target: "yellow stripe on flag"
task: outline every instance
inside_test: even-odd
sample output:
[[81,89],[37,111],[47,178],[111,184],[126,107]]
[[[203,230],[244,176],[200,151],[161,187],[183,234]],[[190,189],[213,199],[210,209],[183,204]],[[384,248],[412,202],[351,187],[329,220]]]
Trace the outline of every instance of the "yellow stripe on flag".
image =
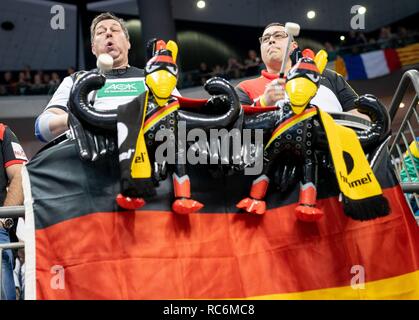
[[265,151],[273,141],[280,135],[287,130],[294,126],[298,123],[312,117],[317,114],[317,110],[315,109],[307,113],[299,114],[301,115],[294,116],[295,118],[286,124],[281,127],[278,127],[274,132],[266,146]]
[[396,49],[400,62],[402,66],[414,64],[419,63],[419,43],[409,45],[403,48],[400,48]]
[[347,79],[348,76],[344,60],[342,57],[338,56],[336,59],[335,64],[335,71],[339,74],[345,79]]
[[358,288],[353,288],[349,286],[322,289],[299,292],[280,294],[276,294],[248,297],[245,299],[282,300],[365,300],[381,300],[388,299],[411,300],[419,300],[419,270],[411,273],[389,278],[365,283],[364,289]]

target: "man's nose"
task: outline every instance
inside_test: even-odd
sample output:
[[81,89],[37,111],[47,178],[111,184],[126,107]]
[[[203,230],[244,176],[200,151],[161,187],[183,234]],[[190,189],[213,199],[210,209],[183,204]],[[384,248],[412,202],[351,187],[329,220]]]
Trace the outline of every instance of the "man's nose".
[[269,44],[273,44],[276,43],[275,39],[272,37],[270,37]]

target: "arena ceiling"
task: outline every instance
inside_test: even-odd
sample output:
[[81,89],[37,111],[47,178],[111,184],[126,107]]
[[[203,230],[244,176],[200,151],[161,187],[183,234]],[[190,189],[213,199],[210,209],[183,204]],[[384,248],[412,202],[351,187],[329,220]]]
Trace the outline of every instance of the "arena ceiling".
[[[65,69],[70,65],[77,65],[83,69],[84,56],[89,59],[90,53],[85,54],[83,47],[86,43],[77,42],[76,34],[77,16],[77,8],[93,12],[111,11],[128,18],[139,19],[138,2],[151,0],[88,0],[84,1],[68,0],[53,1],[41,0],[0,0],[0,42],[8,44],[8,50],[0,50],[0,70],[17,70],[22,69],[24,65],[29,64],[34,68],[45,69]],[[319,1],[297,0],[290,1],[274,0],[206,0],[206,8],[199,10],[196,5],[197,0],[170,0],[173,18],[185,26],[189,21],[193,25],[202,22],[210,25],[217,22],[219,28],[227,24],[235,26],[262,27],[273,21],[294,21],[301,25],[302,30],[310,31],[312,36],[315,31],[327,31],[346,32],[350,30],[350,21],[353,15],[350,10],[353,5],[358,4],[365,6],[367,10],[365,14],[365,31],[372,31],[414,14],[419,15],[419,1],[403,0],[396,1],[392,0],[327,0]],[[53,4],[62,4],[65,9],[65,28],[61,30],[52,30],[50,23],[52,14],[50,10]],[[306,15],[308,10],[313,10],[317,13],[314,19],[309,20]],[[238,32],[239,28],[226,29],[226,32]],[[7,28],[13,25],[12,29],[3,28],[4,21]],[[253,28],[242,28],[248,30]]]
[[[365,20],[365,31],[371,31],[419,12],[419,1],[405,0],[324,0],[320,1],[304,0],[294,0],[290,1],[278,0],[205,0],[206,4],[205,9],[198,9],[196,5],[197,0],[171,0],[172,10],[174,19],[180,20],[262,27],[271,21],[293,21],[299,23],[302,28],[313,30],[346,31],[350,30],[351,12],[351,6],[360,5],[366,7]],[[127,15],[135,15],[138,11],[137,0],[109,0],[99,1],[87,0],[87,9],[94,11],[111,11],[115,13]],[[308,19],[306,13],[313,9],[316,13],[315,19]],[[79,1],[73,0],[58,1],[74,5]],[[32,0],[36,2],[45,0]]]

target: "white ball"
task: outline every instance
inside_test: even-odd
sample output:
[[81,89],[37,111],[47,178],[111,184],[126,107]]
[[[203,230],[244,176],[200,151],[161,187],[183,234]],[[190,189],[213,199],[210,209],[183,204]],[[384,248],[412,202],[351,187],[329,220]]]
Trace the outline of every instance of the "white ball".
[[298,36],[300,31],[300,25],[296,23],[288,22],[285,25],[285,29],[287,33],[293,36]]
[[103,53],[99,55],[97,59],[97,67],[103,72],[105,72],[111,70],[113,66],[113,57],[106,53]]

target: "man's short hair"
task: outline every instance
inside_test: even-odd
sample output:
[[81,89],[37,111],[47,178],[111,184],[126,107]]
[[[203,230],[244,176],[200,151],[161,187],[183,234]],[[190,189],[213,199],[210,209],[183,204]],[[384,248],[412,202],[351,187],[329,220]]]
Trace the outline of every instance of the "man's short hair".
[[129,34],[124,20],[115,16],[115,15],[109,12],[105,12],[107,13],[102,13],[94,18],[91,24],[90,30],[91,36],[91,43],[93,43],[95,32],[96,27],[99,22],[110,19],[117,21],[120,25],[128,41],[129,39]]
[[277,22],[274,22],[269,24],[264,28],[263,33],[264,33],[266,29],[270,28],[268,27],[276,26],[280,26],[285,27],[285,25],[281,23]]

